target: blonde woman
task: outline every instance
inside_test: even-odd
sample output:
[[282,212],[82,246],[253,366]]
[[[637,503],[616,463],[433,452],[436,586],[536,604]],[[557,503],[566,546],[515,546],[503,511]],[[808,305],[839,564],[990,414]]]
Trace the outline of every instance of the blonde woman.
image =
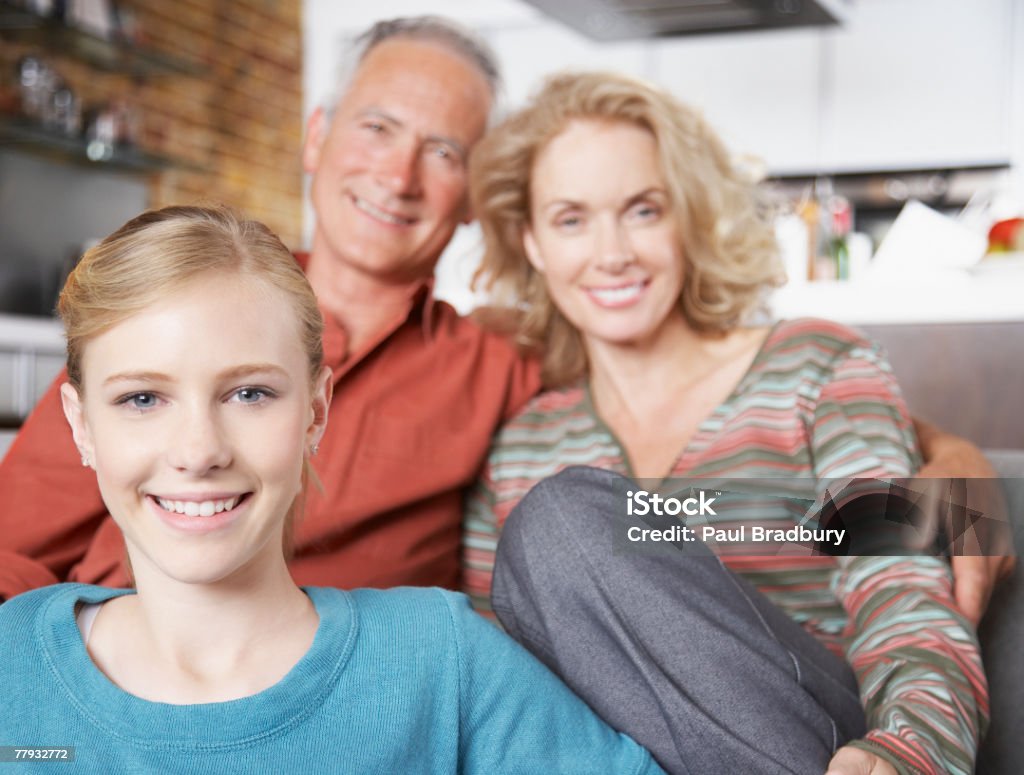
[[480,610],[494,609],[507,629],[541,656],[606,719],[631,731],[670,772],[969,773],[987,710],[986,687],[973,628],[956,610],[948,565],[936,558],[752,557],[754,546],[724,561],[615,552],[605,515],[624,512],[631,480],[687,476],[801,478],[910,476],[921,463],[912,424],[880,348],[848,328],[816,319],[750,324],[763,292],[782,279],[771,227],[750,184],[733,168],[726,150],[699,114],[652,86],[616,75],[593,73],[554,77],[528,106],[494,129],[473,153],[471,195],[487,244],[482,270],[501,308],[481,316],[542,357],[547,390],[497,434],[481,481],[467,503],[464,584]]
[[125,538],[136,589],[116,590],[80,584],[57,585],[21,594],[0,606],[0,746],[13,746],[15,758],[71,758],[87,772],[356,772],[361,773],[662,772],[643,749],[608,727],[526,652],[474,614],[460,596],[434,589],[384,591],[297,587],[289,574],[284,555],[331,403],[331,372],[322,365],[322,321],[313,292],[289,252],[265,227],[222,210],[175,207],[140,215],[87,253],[68,281],[59,303],[67,332],[68,380],[61,393],[83,465],[94,469],[106,505]]

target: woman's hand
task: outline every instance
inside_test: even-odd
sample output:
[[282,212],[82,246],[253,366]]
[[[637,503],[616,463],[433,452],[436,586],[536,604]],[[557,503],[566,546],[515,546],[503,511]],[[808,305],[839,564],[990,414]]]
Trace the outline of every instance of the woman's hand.
[[874,754],[853,746],[844,746],[838,750],[831,760],[826,775],[898,775],[897,770],[890,763]]

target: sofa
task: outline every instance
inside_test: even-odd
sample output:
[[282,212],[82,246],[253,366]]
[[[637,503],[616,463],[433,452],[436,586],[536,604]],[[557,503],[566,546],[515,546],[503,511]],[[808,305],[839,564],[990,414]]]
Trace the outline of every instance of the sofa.
[[[1024,739],[1017,737],[1024,734],[1024,569],[1020,558],[1014,573],[997,586],[987,612],[979,627],[979,635],[990,688],[992,724],[979,752],[977,771],[980,775],[1019,775],[1024,772]],[[1004,481],[1018,556],[1024,553],[1024,450],[1000,451],[985,452]]]

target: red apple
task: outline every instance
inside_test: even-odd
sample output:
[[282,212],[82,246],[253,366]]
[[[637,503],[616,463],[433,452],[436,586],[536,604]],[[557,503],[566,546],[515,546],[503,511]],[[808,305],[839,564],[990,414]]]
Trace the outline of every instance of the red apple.
[[1024,250],[1024,218],[1018,217],[996,222],[991,228],[988,235],[988,252],[998,252],[1018,250]]

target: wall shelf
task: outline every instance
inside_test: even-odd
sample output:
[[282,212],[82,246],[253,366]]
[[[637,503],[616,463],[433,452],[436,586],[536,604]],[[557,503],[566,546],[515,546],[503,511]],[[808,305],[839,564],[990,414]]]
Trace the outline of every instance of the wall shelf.
[[0,144],[6,149],[21,150],[59,161],[92,167],[97,170],[117,171],[142,175],[170,170],[177,170],[202,173],[209,172],[208,168],[186,160],[150,153],[133,146],[114,146],[109,154],[96,159],[90,158],[88,141],[80,137],[72,137],[46,129],[22,118],[0,115]]
[[67,25],[58,20],[47,18],[17,6],[8,0],[0,0],[0,38],[42,46],[56,53],[77,59],[99,70],[126,73],[139,77],[174,74],[179,75],[202,76],[208,69],[197,63],[115,39],[108,40],[85,30]]

